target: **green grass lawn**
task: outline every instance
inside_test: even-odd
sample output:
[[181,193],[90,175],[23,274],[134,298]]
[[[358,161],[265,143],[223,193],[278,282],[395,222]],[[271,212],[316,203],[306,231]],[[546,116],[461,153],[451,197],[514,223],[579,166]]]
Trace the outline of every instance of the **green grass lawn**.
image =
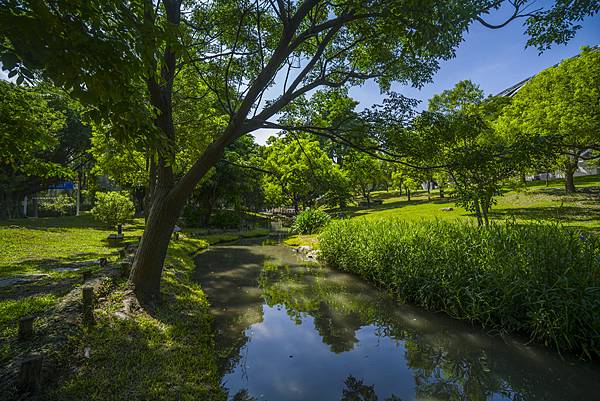
[[[26,273],[30,274],[35,273],[49,274],[54,277],[63,277],[69,275],[55,269],[77,263],[97,260],[101,257],[114,258],[118,252],[118,248],[108,243],[107,236],[115,231],[109,229],[94,221],[90,215],[61,217],[17,219],[0,221],[0,277]],[[124,226],[124,235],[134,240],[143,233],[143,219],[137,219],[130,224]]]
[[[114,312],[122,308],[127,292],[126,278],[105,277],[108,289],[97,296],[103,300],[96,305],[97,325],[92,331],[80,330],[64,341],[69,344],[53,354],[52,360],[60,359],[76,366],[77,373],[53,387],[44,399],[69,400],[119,398],[125,387],[130,394],[129,399],[171,400],[176,399],[225,399],[217,375],[210,314],[207,301],[201,288],[188,278],[195,268],[194,255],[211,244],[268,234],[268,230],[256,229],[242,232],[221,232],[212,230],[210,234],[185,229],[179,240],[171,240],[163,274],[162,294],[166,301],[157,307],[135,310],[126,321],[114,317]],[[59,308],[81,284],[81,271],[60,270],[73,267],[105,257],[111,262],[118,262],[118,251],[127,243],[136,242],[143,232],[143,219],[137,219],[124,226],[125,240],[113,245],[106,238],[115,231],[98,224],[89,214],[77,217],[34,218],[0,221],[0,280],[36,274],[44,276],[31,282],[0,287],[0,365],[7,366],[10,361],[38,346],[43,349],[45,336],[61,336],[51,331]],[[18,342],[16,338],[18,318],[34,315],[41,332],[31,344]],[[88,264],[83,268],[92,270],[97,278],[107,274],[98,264]],[[60,318],[66,321],[78,321],[79,315],[76,308]],[[80,358],[87,347],[92,351],[89,359]],[[9,393],[0,395],[0,400],[12,399]]]
[[[526,183],[523,187],[515,189],[505,189],[502,196],[497,197],[498,203],[492,208],[490,217],[494,220],[514,219],[518,221],[550,221],[555,222],[589,231],[600,232],[600,175],[574,178],[579,191],[572,195],[565,195],[562,180],[551,180],[547,188],[544,181],[537,181]],[[349,217],[378,218],[385,218],[396,217],[406,220],[439,219],[443,220],[474,219],[474,215],[462,208],[456,207],[453,200],[448,198],[440,199],[437,191],[432,191],[432,201],[428,200],[427,192],[419,191],[411,197],[411,202],[407,201],[405,196],[400,197],[397,192],[375,192],[374,199],[383,199],[383,204],[366,209],[353,208],[349,212]],[[452,208],[452,211],[443,211],[444,208]]]

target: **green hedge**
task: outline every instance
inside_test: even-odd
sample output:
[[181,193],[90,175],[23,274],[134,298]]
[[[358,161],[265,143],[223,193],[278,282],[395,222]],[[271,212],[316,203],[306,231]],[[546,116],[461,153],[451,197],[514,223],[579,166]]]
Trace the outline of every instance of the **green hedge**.
[[354,219],[332,222],[319,237],[322,260],[332,267],[357,274],[407,301],[435,311],[443,311],[454,317],[482,323],[485,327],[503,332],[519,332],[530,336],[532,340],[563,350],[581,352],[588,357],[600,356],[600,241],[595,237],[586,237],[577,232],[554,225],[530,224],[526,225],[500,224],[482,228],[467,224],[436,221],[412,223],[396,220],[376,220]]

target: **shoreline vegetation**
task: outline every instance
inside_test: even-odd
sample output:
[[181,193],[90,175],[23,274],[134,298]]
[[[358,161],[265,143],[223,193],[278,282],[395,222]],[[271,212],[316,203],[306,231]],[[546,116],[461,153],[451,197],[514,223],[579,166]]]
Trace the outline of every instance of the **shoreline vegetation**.
[[330,267],[355,274],[381,288],[389,291],[403,301],[434,311],[442,311],[455,318],[481,323],[486,329],[501,333],[517,333],[527,335],[532,341],[544,344],[558,351],[574,352],[591,359],[600,356],[600,273],[600,242],[597,237],[555,224],[530,223],[526,224],[511,223],[497,224],[482,228],[468,223],[438,221],[410,222],[392,218],[376,220],[357,219],[336,221],[326,227],[319,237],[320,258]]

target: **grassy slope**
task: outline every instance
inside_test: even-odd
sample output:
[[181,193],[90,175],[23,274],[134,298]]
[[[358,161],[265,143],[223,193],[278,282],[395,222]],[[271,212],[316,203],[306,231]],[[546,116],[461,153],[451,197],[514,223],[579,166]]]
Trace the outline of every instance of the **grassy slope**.
[[[498,203],[492,209],[492,219],[510,219],[514,218],[521,221],[541,220],[550,221],[556,221],[569,226],[573,226],[587,230],[600,231],[600,176],[575,177],[579,192],[568,196],[564,194],[562,180],[551,180],[548,188],[543,181],[531,182],[518,190],[506,190],[503,196],[497,197]],[[435,218],[443,220],[472,219],[473,215],[462,208],[455,206],[453,201],[449,199],[439,199],[437,193],[432,193],[432,201],[428,201],[426,193],[420,192],[408,202],[405,197],[399,197],[393,193],[380,192],[374,195],[384,199],[384,204],[368,209],[355,209],[350,212],[352,217],[380,218],[397,217],[407,220],[415,220]],[[453,211],[442,211],[442,208],[452,207]]]
[[157,400],[194,400],[198,399],[221,400],[226,398],[219,384],[211,322],[207,301],[200,286],[190,281],[190,275],[195,267],[192,255],[201,248],[208,246],[207,241],[194,239],[183,239],[171,244],[168,254],[162,289],[164,301],[160,306],[150,310],[136,310],[130,319],[118,319],[113,313],[122,308],[126,295],[124,282],[120,282],[101,305],[97,327],[78,340],[78,348],[82,354],[86,346],[90,348],[90,359],[85,361],[80,370],[55,391],[52,398],[58,400],[103,400],[107,399],[134,400],[148,399]]
[[[184,232],[185,238],[172,242],[168,252],[162,290],[164,297],[169,300],[153,310],[136,310],[128,320],[117,319],[113,313],[122,308],[126,293],[126,280],[109,280],[109,290],[97,307],[97,325],[94,329],[70,341],[77,354],[69,357],[70,362],[80,366],[76,374],[55,389],[52,398],[59,400],[150,399],[160,400],[183,399],[223,399],[215,364],[212,331],[207,301],[201,288],[188,279],[195,266],[193,254],[211,244],[245,237],[266,235],[265,229],[237,233],[230,232],[206,235]],[[16,323],[20,317],[34,315],[42,318],[54,308],[69,291],[79,286],[81,272],[58,271],[54,269],[107,257],[110,262],[116,262],[121,245],[111,246],[106,239],[112,231],[99,225],[89,216],[74,217],[23,219],[0,222],[0,279],[23,274],[46,274],[50,276],[33,284],[0,289],[0,343],[0,360],[9,361],[18,350],[9,346],[16,333]],[[123,228],[127,242],[135,242],[143,229],[143,220],[136,220]],[[95,265],[85,268],[94,270],[96,276],[103,276],[102,268]],[[87,346],[91,349],[90,359],[80,358]]]
[[[600,234],[600,175],[593,176],[576,177],[575,181],[579,192],[568,196],[564,194],[564,182],[560,179],[550,180],[548,188],[543,181],[528,182],[525,186],[516,190],[505,189],[503,195],[497,198],[498,203],[492,208],[491,215],[492,220],[514,219],[518,221],[551,221]],[[347,217],[355,218],[380,219],[397,218],[409,221],[418,221],[432,219],[451,221],[462,220],[475,220],[473,215],[462,208],[456,206],[454,200],[448,198],[440,199],[438,191],[431,192],[432,200],[428,201],[427,192],[419,191],[412,195],[410,203],[405,196],[399,196],[397,192],[389,192],[374,192],[374,199],[383,199],[383,204],[366,209],[352,208],[345,212]],[[318,247],[317,234],[312,235],[292,236],[285,241],[288,245],[295,246],[305,245]],[[444,208],[452,208],[452,211],[443,211]]]

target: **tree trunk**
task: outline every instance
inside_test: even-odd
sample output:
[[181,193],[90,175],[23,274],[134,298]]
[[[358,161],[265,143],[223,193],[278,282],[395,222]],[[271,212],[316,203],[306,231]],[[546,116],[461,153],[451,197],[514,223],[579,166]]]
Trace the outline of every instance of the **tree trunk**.
[[489,223],[488,214],[490,202],[486,199],[487,200],[482,201],[481,205],[482,213],[485,225],[485,226],[489,226]]
[[442,198],[443,199],[445,195],[444,194],[444,189],[442,185],[441,184],[439,188],[439,192],[440,198]]
[[483,224],[480,205],[479,200],[475,199],[477,200],[474,200],[474,205],[475,213],[477,218],[478,226],[482,226]]
[[576,192],[576,189],[574,181],[574,174],[577,168],[577,162],[575,162],[571,161],[566,164],[564,174],[565,172],[565,190],[567,194],[570,194]]
[[411,198],[411,192],[409,188],[406,189],[407,197],[407,201],[410,202]]
[[148,301],[158,301],[162,271],[164,261],[175,223],[183,205],[183,202],[176,202],[166,190],[156,191],[142,238],[136,253],[134,265],[130,277],[130,281],[134,286],[138,298]]

